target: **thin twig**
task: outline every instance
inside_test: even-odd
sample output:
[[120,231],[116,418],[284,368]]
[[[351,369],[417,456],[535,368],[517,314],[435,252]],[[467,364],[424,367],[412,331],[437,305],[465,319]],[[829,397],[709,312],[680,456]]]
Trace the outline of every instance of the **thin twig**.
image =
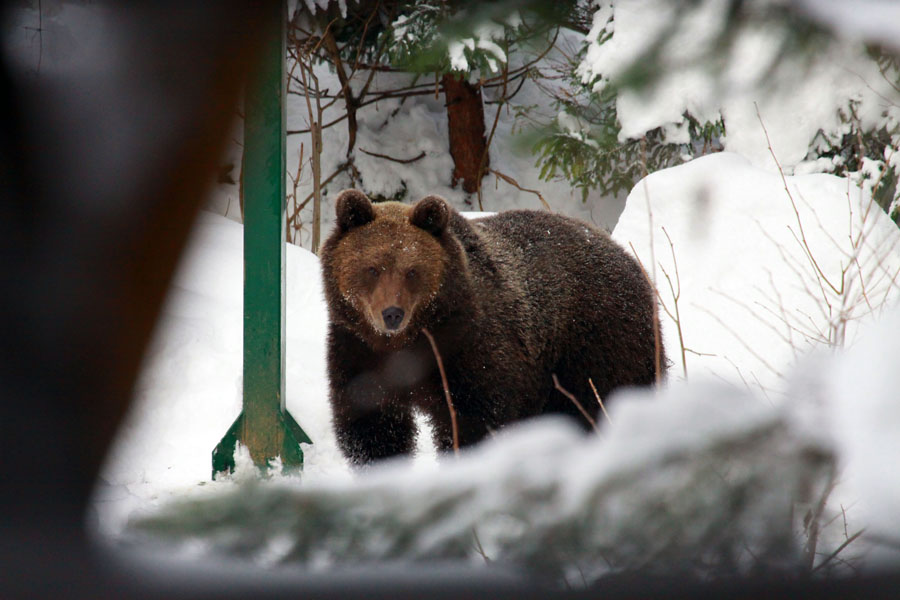
[[[325,186],[332,181],[335,177],[349,168],[350,164],[349,162],[344,162],[328,177],[320,183],[320,188]],[[313,197],[315,192],[309,194],[299,206],[298,210],[304,208]]]
[[423,151],[418,155],[412,158],[408,159],[401,159],[393,157],[383,154],[373,152],[360,148],[359,149],[360,151],[371,156],[381,158],[395,162],[403,164],[409,164],[413,162],[417,161],[425,157],[426,155],[425,151]]
[[767,143],[768,149],[775,163],[780,175],[785,190],[790,200],[797,221],[800,234],[799,242],[804,250],[811,264],[821,280],[831,288],[838,296],[842,293],[834,286],[822,270],[812,253],[806,238],[801,218],[792,194],[789,189],[782,167],[776,156],[772,147],[768,132],[765,126],[760,113],[758,105],[754,102],[757,116],[764,133]]
[[452,400],[442,358],[434,338],[427,328],[423,328],[422,331],[428,339],[437,362],[442,382],[443,389],[448,407],[451,423],[454,453],[458,455],[459,451],[459,446],[457,416]]
[[[316,96],[316,111],[314,112],[310,99],[308,81],[313,81],[317,93],[319,88],[318,79],[314,74],[312,58],[311,54],[307,54],[308,65],[300,60],[299,54],[296,60],[300,63],[300,73],[306,91],[305,98],[308,113],[311,132],[311,167],[313,179],[313,191],[311,195],[314,199],[313,210],[313,226],[311,249],[313,253],[318,253],[318,248],[320,233],[321,190],[322,188],[321,171],[322,138],[321,131],[322,111],[318,96]],[[306,78],[308,69],[309,80]]]
[[863,528],[840,544],[836,550],[829,555],[812,570],[812,573],[822,568],[838,556],[838,554],[858,538],[865,532],[865,528]]
[[585,409],[575,396],[561,386],[556,375],[557,374],[552,374],[552,378],[555,388],[572,402],[578,409],[596,432],[597,430],[597,426],[595,421]]
[[603,402],[591,378],[589,378],[588,381],[591,388],[599,405],[603,415],[610,424],[612,423],[611,419],[606,410]]
[[774,367],[759,354],[751,345],[744,341],[743,337],[733,328],[721,318],[717,315],[704,307],[698,306],[699,309],[706,313],[743,345],[745,349],[757,359],[761,363],[780,379],[784,378],[783,374]]
[[296,178],[289,171],[288,174],[292,183],[293,190],[289,197],[291,200],[293,207],[292,213],[286,222],[286,229],[289,242],[297,243],[297,239],[296,235],[292,236],[290,234],[291,230],[295,231],[301,228],[295,224],[299,216],[300,209],[297,204],[297,196],[299,183],[301,178],[304,156],[304,144],[301,143],[298,154],[298,168]]
[[[646,155],[646,136],[642,136],[640,140],[641,162],[643,173],[642,181],[647,210],[648,220],[649,246],[651,258],[652,279],[645,270],[644,275],[650,280],[652,289],[656,290],[656,267],[653,214],[650,199],[649,187],[647,181],[649,174]],[[662,382],[662,344],[660,323],[657,310],[653,310],[653,325],[655,349],[655,360],[656,380],[657,384]]]
[[490,557],[486,553],[480,540],[476,529],[473,524],[472,531],[476,550],[482,557],[486,563],[490,563],[491,561]]
[[[810,572],[814,572],[816,568],[813,568],[818,540],[821,529],[821,523],[822,515],[824,514],[828,499],[835,487],[837,482],[835,474],[833,470],[829,474],[829,478],[815,507],[811,512],[809,520],[806,528],[808,536],[805,552],[807,559],[807,565]],[[844,546],[843,544],[838,551]]]
[[513,178],[494,169],[489,169],[490,173],[494,174],[497,178],[501,179],[520,190],[523,191],[535,194],[539,199],[544,207],[548,212],[552,212],[552,209],[544,198],[540,191],[533,189],[524,188]]
[[[658,384],[662,382],[661,363],[662,352],[661,341],[661,335],[658,310],[654,308],[653,313],[654,346],[655,352],[654,360],[656,373],[655,374],[656,383]],[[632,243],[628,243],[636,260],[646,280],[655,294],[659,302],[670,317],[672,316],[662,299],[662,297],[656,286],[654,281],[647,272]]]
[[674,250],[674,245],[665,227],[663,225],[662,230],[669,244],[674,267],[677,290],[665,268],[660,263],[660,267],[668,283],[671,293],[673,297],[675,314],[673,319],[676,325],[681,351],[684,378],[688,379],[685,345],[680,316],[679,302],[681,295],[681,289],[680,276],[676,256]]

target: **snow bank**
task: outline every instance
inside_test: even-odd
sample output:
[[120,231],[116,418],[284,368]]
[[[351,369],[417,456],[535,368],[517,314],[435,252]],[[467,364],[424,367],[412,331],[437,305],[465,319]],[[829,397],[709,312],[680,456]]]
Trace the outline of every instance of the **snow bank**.
[[[136,511],[147,511],[172,498],[218,489],[211,479],[211,453],[240,412],[242,393],[243,269],[243,226],[223,217],[202,211],[172,285],[136,386],[130,410],[117,435],[98,482],[90,518],[100,535],[117,537],[127,517]],[[318,259],[306,250],[288,244],[286,255],[286,362],[285,383],[286,407],[315,443],[303,446],[305,458],[304,482],[350,478],[350,471],[338,447],[331,423],[325,356],[327,317]],[[434,449],[430,442],[430,426],[419,417],[421,435],[416,468],[426,469],[434,463]]]
[[842,459],[846,483],[852,491],[852,498],[858,499],[858,524],[866,527],[866,538],[875,544],[877,551],[871,560],[871,567],[876,567],[888,560],[896,569],[900,544],[897,525],[900,521],[900,480],[896,468],[896,459],[900,454],[900,409],[895,371],[900,350],[900,306],[895,306],[891,313],[880,323],[864,331],[857,346],[823,373],[830,395],[828,403],[832,408],[835,434]]
[[684,572],[708,576],[795,568],[800,556],[791,521],[792,501],[821,489],[832,460],[827,446],[793,426],[790,415],[751,398],[746,392],[721,386],[674,387],[658,398],[647,392],[625,394],[612,404],[611,422],[601,435],[586,436],[570,422],[547,418],[510,428],[456,460],[447,457],[437,472],[412,471],[404,461],[373,469],[351,482],[307,482],[285,479],[235,484],[214,495],[175,502],[156,514],[131,522],[127,540],[190,556],[236,556],[264,566],[295,562],[314,569],[379,561],[461,560],[483,567],[485,554],[495,565],[521,567],[530,575],[582,583],[619,570],[647,569],[660,573]]
[[[651,175],[633,191],[614,237],[632,244],[650,270],[649,219],[652,214],[657,278],[668,302],[664,272],[675,275],[666,232],[673,242],[681,286],[679,313],[687,345],[716,356],[687,355],[692,385],[682,385],[678,336],[670,317],[662,319],[670,356],[676,361],[670,386],[658,394],[626,392],[609,401],[611,419],[598,436],[585,436],[550,418],[510,429],[458,459],[402,461],[353,476],[338,452],[330,424],[324,363],[325,312],[316,257],[298,248],[288,247],[287,406],[316,443],[306,447],[306,468],[300,480],[276,476],[262,483],[237,473],[233,479],[210,482],[210,453],[240,409],[241,226],[207,213],[198,224],[192,249],[181,268],[143,372],[133,409],[105,468],[94,505],[99,532],[108,540],[133,542],[185,557],[233,555],[258,566],[298,563],[310,568],[367,561],[448,559],[483,564],[473,536],[493,561],[571,582],[589,581],[620,569],[690,570],[708,576],[760,566],[777,569],[798,564],[806,533],[789,517],[792,501],[798,521],[816,503],[833,469],[833,447],[846,462],[846,505],[866,497],[865,506],[849,515],[853,530],[866,525],[888,537],[900,486],[886,459],[900,450],[890,434],[899,427],[888,360],[896,354],[895,341],[860,342],[845,360],[841,354],[805,365],[798,376],[786,364],[820,341],[800,335],[798,322],[762,324],[758,315],[813,317],[823,331],[840,323],[816,312],[821,292],[790,229],[800,228],[780,178],[727,152]],[[828,300],[849,326],[832,331],[851,346],[859,322],[872,319],[898,294],[891,280],[898,270],[897,231],[877,207],[862,219],[868,201],[842,179],[817,174],[787,179],[811,254],[827,277],[850,261],[838,247],[865,231],[853,262],[863,275],[868,302]],[[738,371],[750,386],[781,389],[774,403],[741,385]],[[830,534],[820,540],[820,552],[832,552],[843,539]],[[697,372],[739,383],[737,388],[703,381]],[[861,290],[858,274],[847,278],[848,290]],[[762,311],[774,299],[779,310]]]
[[[201,213],[189,247],[177,272],[136,388],[130,411],[120,430],[102,473],[95,508],[101,531],[114,535],[126,515],[137,508],[147,509],[161,498],[186,493],[211,477],[211,452],[241,411],[242,375],[243,226],[211,213]],[[297,247],[288,244],[286,270],[286,406],[315,442],[306,448],[306,475],[311,481],[324,473],[336,477],[349,472],[337,448],[330,421],[325,363],[325,335],[327,318],[317,257]]]
[[[675,363],[670,373],[677,378],[688,374],[739,380],[770,393],[781,387],[787,366],[812,348],[852,345],[860,323],[880,314],[886,305],[900,296],[900,231],[871,199],[845,179],[829,175],[782,176],[753,166],[737,154],[719,153],[649,175],[632,190],[612,237],[634,250],[657,285],[664,308],[661,319],[668,357]],[[683,364],[677,317],[686,350]]]

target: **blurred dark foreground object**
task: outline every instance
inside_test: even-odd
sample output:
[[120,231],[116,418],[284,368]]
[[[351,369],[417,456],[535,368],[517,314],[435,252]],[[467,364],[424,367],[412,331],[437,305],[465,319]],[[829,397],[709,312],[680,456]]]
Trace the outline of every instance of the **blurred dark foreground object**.
[[[135,554],[123,561],[90,546],[84,533],[84,516],[90,491],[116,427],[126,407],[157,313],[207,183],[212,180],[245,75],[252,70],[256,48],[266,28],[256,4],[226,0],[212,5],[197,2],[109,3],[100,9],[106,53],[50,74],[28,73],[5,54],[0,65],[3,118],[0,124],[0,435],[3,462],[0,490],[0,597],[168,597],[277,597],[301,593],[323,597],[547,597],[551,592],[507,573],[476,573],[458,564],[411,569],[402,565],[318,574],[261,572],[244,565],[170,565]],[[887,596],[900,588],[898,576],[838,582],[734,582],[711,587],[685,581],[625,579],[571,595],[582,597],[804,597],[831,598]],[[9,9],[4,9],[2,25],[7,32]]]
[[[15,593],[39,597],[55,592],[92,594],[102,588],[97,565],[86,555],[83,523],[87,499],[104,455],[130,397],[142,355],[173,270],[227,137],[244,75],[249,71],[263,27],[249,3],[228,0],[209,6],[199,2],[108,3],[74,11],[79,18],[77,48],[86,48],[83,56],[64,57],[36,72],[5,45],[0,71],[3,106],[0,145],[0,320],[0,436],[3,460],[0,547],[0,597]],[[12,9],[3,5],[2,33],[11,38]]]

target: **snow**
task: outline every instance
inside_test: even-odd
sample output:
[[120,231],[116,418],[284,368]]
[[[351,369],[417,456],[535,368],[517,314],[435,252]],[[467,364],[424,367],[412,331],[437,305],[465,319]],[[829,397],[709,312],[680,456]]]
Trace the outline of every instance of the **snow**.
[[897,50],[897,24],[900,20],[900,6],[893,0],[856,0],[849,2],[842,0],[800,0],[799,4],[808,15],[816,20],[845,35],[852,35],[872,42],[876,42]]
[[[896,95],[889,82],[879,71],[876,64],[866,56],[866,47],[857,40],[839,40],[806,57],[785,57],[779,54],[789,26],[764,17],[767,2],[743,7],[752,15],[729,39],[730,47],[713,51],[716,35],[723,30],[730,4],[724,0],[704,0],[688,7],[661,0],[635,0],[617,4],[614,9],[614,32],[609,42],[591,44],[579,71],[585,83],[603,77],[594,86],[601,86],[623,75],[628,68],[639,61],[662,32],[671,32],[658,56],[662,75],[649,89],[621,89],[617,99],[617,113],[622,125],[620,139],[640,138],[646,131],[682,121],[686,110],[701,122],[725,118],[726,134],[722,141],[726,150],[741,154],[757,167],[777,170],[759,125],[757,110],[761,113],[782,166],[790,173],[793,166],[803,161],[818,130],[830,132],[841,128],[837,109],[846,109],[850,100],[859,101],[862,123],[896,122],[898,107],[885,99]],[[599,8],[588,40],[596,40],[609,14],[608,7]],[[842,13],[855,10],[853,3],[843,3]],[[754,21],[752,9],[761,11]],[[814,13],[828,12],[817,7]],[[832,23],[838,13],[831,12]],[[818,5],[811,0],[804,5]]]
[[[665,51],[664,77],[650,92],[621,91],[617,106],[623,137],[640,136],[650,127],[665,127],[670,140],[685,139],[684,110],[701,120],[726,117],[725,152],[652,174],[619,201],[591,194],[585,204],[565,182],[540,182],[532,155],[518,149],[513,132],[519,124],[509,105],[500,110],[490,166],[545,196],[554,209],[614,229],[615,240],[634,249],[661,291],[661,303],[677,317],[687,350],[683,361],[678,325],[665,310],[660,319],[671,366],[669,383],[657,392],[625,391],[608,400],[610,416],[599,435],[586,437],[553,418],[508,429],[457,459],[435,457],[424,418],[416,458],[353,474],[340,454],[331,426],[324,358],[326,316],[317,258],[294,244],[287,247],[286,406],[315,442],[304,447],[306,466],[300,479],[277,474],[261,482],[241,451],[234,477],[211,482],[211,452],[241,410],[242,240],[236,185],[220,185],[198,223],[162,314],[127,416],[98,482],[90,517],[93,532],[117,551],[132,541],[181,558],[235,556],[264,569],[290,562],[313,568],[363,560],[448,558],[484,564],[471,542],[474,530],[491,559],[577,584],[653,558],[659,570],[677,570],[689,558],[707,559],[710,544],[733,553],[739,571],[761,556],[771,566],[795,565],[805,538],[801,522],[805,509],[815,505],[835,463],[840,477],[828,503],[818,561],[861,528],[867,533],[840,554],[853,566],[898,565],[900,484],[892,459],[900,454],[900,420],[893,367],[900,352],[899,233],[856,180],[814,174],[830,165],[804,159],[816,131],[841,131],[836,109],[857,101],[860,124],[893,127],[900,117],[893,88],[863,55],[858,36],[896,45],[896,5],[883,1],[803,0],[796,5],[852,38],[823,49],[807,64],[778,58],[784,31],[771,23],[745,26],[732,42],[720,79],[698,61],[723,19],[725,0],[703,0],[679,18],[665,0],[635,0],[615,6],[600,2],[589,39],[613,32],[610,42],[588,47],[581,74],[614,80],[670,23],[678,26]],[[351,185],[409,202],[436,192],[461,209],[475,201],[451,186],[444,97],[427,96],[386,100],[360,108],[355,157],[358,179],[342,173],[326,189],[323,226],[328,231],[336,192]],[[12,8],[2,43],[13,65],[47,77],[128,65],[104,51],[114,30],[103,7],[64,3],[44,12],[40,37],[33,9]],[[491,28],[449,45],[455,68],[468,69],[465,50],[484,49],[513,69],[529,57],[502,51]],[[484,189],[484,211],[542,207],[537,197],[489,176]],[[342,123],[324,130],[323,176],[346,161],[348,132]],[[289,95],[288,129],[308,128],[305,99]],[[530,79],[514,103],[544,106],[549,120],[557,116]],[[387,73],[375,77],[374,90],[413,83],[413,76]],[[309,135],[288,137],[288,164],[295,165],[302,144],[309,158]],[[337,77],[324,66],[315,68],[322,88],[338,89]],[[296,196],[302,201],[313,189],[308,166],[302,170]],[[299,244],[309,246],[310,207],[305,209]],[[237,165],[241,136],[238,122],[228,156]],[[422,159],[404,164],[366,154],[363,149],[404,160],[425,153]],[[791,500],[795,503],[795,523],[776,518]],[[340,115],[338,102],[323,114],[326,122]],[[326,7],[331,0],[304,0],[307,8]],[[570,32],[562,33],[562,44],[581,42]],[[879,165],[868,160],[861,171],[875,174]],[[575,136],[581,125],[559,119]],[[513,12],[507,24],[516,28],[522,17]],[[884,162],[897,165],[900,156],[889,152]],[[496,105],[487,104],[486,119],[491,123]]]
[[498,39],[502,40],[505,34],[503,26],[489,24],[483,24],[476,29],[475,34],[478,39],[476,45],[476,47],[487,51],[494,55],[499,61],[503,63],[507,62],[507,57],[504,51],[494,40]]
[[[211,478],[211,452],[241,411],[243,261],[242,256],[243,226],[217,215],[202,213],[193,233],[191,249],[178,270],[135,392],[132,409],[119,433],[115,451],[110,456],[101,478],[101,488],[111,488],[123,501],[97,510],[101,530],[112,533],[125,513],[153,501],[161,492],[178,495]],[[339,453],[330,424],[324,348],[327,318],[315,256],[290,244],[287,248],[286,361],[286,402],[289,412],[305,427],[315,443],[307,449],[307,477],[314,479],[322,472],[331,476],[349,472]]]
[[896,367],[896,358],[900,352],[900,342],[896,333],[900,330],[900,310],[895,310],[876,327],[870,328],[855,347],[840,361],[836,361],[833,369],[824,372],[831,395],[830,402],[834,409],[835,435],[844,461],[847,483],[859,500],[859,520],[867,525],[867,535],[893,544],[894,551],[878,559],[897,563],[896,549],[900,546],[900,537],[897,533],[897,524],[900,520],[900,486],[893,461],[900,453],[900,444],[897,433],[900,429],[900,405],[897,401],[896,382],[889,375]]
[[[472,543],[474,530],[484,551],[496,564],[523,567],[530,575],[590,582],[613,569],[638,567],[653,555],[657,572],[676,572],[707,554],[711,543],[741,564],[740,571],[762,565],[753,556],[773,567],[789,568],[797,551],[790,539],[789,500],[821,486],[821,475],[829,463],[829,449],[792,427],[790,416],[749,398],[738,389],[715,386],[673,390],[659,399],[644,391],[621,397],[613,406],[608,435],[587,437],[570,423],[552,418],[509,428],[485,444],[443,464],[439,471],[412,473],[404,464],[387,464],[354,481],[305,483],[284,479],[262,484],[252,481],[201,499],[183,500],[150,517],[131,523],[128,540],[152,544],[166,538],[169,553],[237,556],[255,563],[300,563],[316,569],[386,560],[463,560],[476,567],[485,565]],[[713,561],[696,571],[706,575],[733,567]],[[660,437],[663,428],[678,433]]]
[[[860,322],[879,314],[900,296],[900,232],[866,193],[842,178],[821,174],[785,177],[790,196],[780,175],[754,166],[739,155],[726,152],[709,155],[677,167],[653,173],[632,190],[612,237],[622,245],[633,249],[655,281],[664,306],[673,314],[678,290],[681,328],[687,353],[683,364],[676,321],[664,311],[661,318],[663,335],[675,378],[686,374],[741,379],[766,392],[777,392],[785,373],[785,367],[814,347],[852,345]],[[814,264],[808,259],[802,241],[805,236]],[[826,281],[844,293],[833,291]]]
[[460,71],[468,71],[468,63],[464,52],[466,47],[462,41],[452,40],[448,43],[448,52],[452,69]]
[[[659,571],[676,571],[691,557],[705,556],[711,542],[734,556],[734,568],[745,573],[757,559],[775,570],[799,565],[804,535],[783,509],[793,499],[799,520],[826,486],[836,459],[847,471],[825,516],[839,516],[844,505],[852,529],[868,524],[890,536],[900,482],[885,472],[899,445],[890,433],[899,426],[889,365],[897,346],[890,336],[856,333],[883,312],[897,318],[897,285],[882,281],[879,310],[852,313],[844,345],[853,346],[846,359],[840,350],[814,361],[803,357],[813,344],[796,338],[798,368],[791,367],[795,350],[733,301],[752,302],[758,287],[772,281],[786,312],[813,309],[806,288],[791,281],[802,250],[785,230],[794,211],[778,177],[733,154],[721,153],[652,175],[633,190],[614,236],[633,245],[648,267],[648,197],[653,217],[657,279],[674,268],[662,225],[673,241],[682,285],[680,312],[687,343],[714,356],[689,356],[691,384],[682,383],[677,337],[667,316],[662,323],[672,367],[669,385],[657,392],[622,392],[607,401],[610,417],[598,436],[586,436],[551,418],[503,431],[482,447],[437,462],[426,435],[420,438],[419,458],[353,474],[338,452],[330,424],[324,363],[325,312],[316,257],[299,248],[288,247],[287,407],[312,438],[301,478],[276,475],[259,483],[248,464],[231,478],[210,482],[210,452],[238,413],[240,400],[240,225],[219,216],[204,213],[178,276],[145,367],[131,414],[106,467],[93,504],[100,538],[158,549],[161,554],[203,560],[229,555],[265,568],[296,562],[315,569],[370,561],[449,559],[484,564],[472,544],[472,528],[492,561],[572,583],[591,581],[617,569],[636,567],[650,552]],[[868,199],[846,180],[824,174],[787,178],[812,252],[827,273],[843,255],[833,248]],[[878,254],[879,239],[895,245],[899,234],[880,211],[869,214],[866,249],[896,275],[898,253]],[[833,551],[843,540],[838,521],[820,539],[821,552]],[[726,564],[708,563],[699,575],[720,575]],[[872,547],[858,540],[848,559],[862,556]],[[758,357],[734,337],[764,349]],[[724,330],[711,315],[729,323],[734,332]],[[778,365],[779,375],[766,372],[766,364]],[[858,253],[860,265],[876,260]]]

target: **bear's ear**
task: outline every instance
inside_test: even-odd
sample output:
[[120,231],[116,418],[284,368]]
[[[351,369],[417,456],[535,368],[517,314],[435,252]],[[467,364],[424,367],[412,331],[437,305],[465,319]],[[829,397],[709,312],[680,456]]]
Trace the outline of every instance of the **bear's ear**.
[[359,190],[349,189],[341,192],[338,196],[335,202],[337,223],[341,230],[345,232],[357,227],[364,225],[374,220],[375,216],[374,210],[371,202],[367,196]]
[[443,232],[447,225],[449,217],[450,210],[445,200],[439,196],[433,195],[429,195],[422,199],[415,205],[409,218],[411,224],[427,231],[433,235],[438,236]]

